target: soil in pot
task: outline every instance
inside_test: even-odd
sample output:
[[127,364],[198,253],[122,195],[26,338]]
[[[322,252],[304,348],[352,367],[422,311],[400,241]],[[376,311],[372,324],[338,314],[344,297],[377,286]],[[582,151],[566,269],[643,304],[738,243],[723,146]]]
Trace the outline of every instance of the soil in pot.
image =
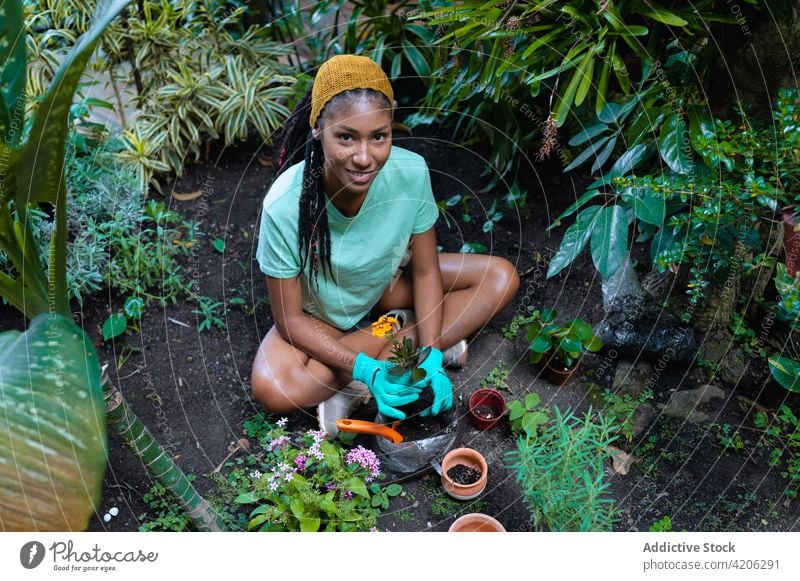
[[473,484],[479,480],[481,476],[481,471],[472,467],[461,464],[456,464],[447,471],[447,475],[454,483],[464,485],[469,485]]

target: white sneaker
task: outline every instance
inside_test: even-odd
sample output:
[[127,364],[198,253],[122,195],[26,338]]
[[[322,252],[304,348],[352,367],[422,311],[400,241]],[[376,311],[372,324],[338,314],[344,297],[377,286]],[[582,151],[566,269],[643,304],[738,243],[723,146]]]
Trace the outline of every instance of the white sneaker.
[[398,322],[395,332],[399,331],[407,325],[410,319],[414,317],[414,311],[409,309],[394,309],[385,313],[384,316],[390,316],[396,318]]
[[443,352],[443,365],[448,368],[459,369],[465,366],[468,360],[468,344],[465,338],[457,343]]
[[327,435],[331,439],[335,438],[339,432],[336,421],[340,419],[345,419],[349,417],[352,411],[361,405],[369,402],[372,396],[365,384],[355,380],[338,390],[334,395],[317,405],[317,414],[320,427]]

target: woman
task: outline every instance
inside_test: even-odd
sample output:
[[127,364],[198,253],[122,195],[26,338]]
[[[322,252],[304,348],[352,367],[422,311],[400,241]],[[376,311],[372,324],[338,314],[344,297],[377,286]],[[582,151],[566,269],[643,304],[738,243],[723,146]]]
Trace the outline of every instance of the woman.
[[[447,363],[464,363],[467,338],[510,302],[520,283],[514,267],[504,259],[482,255],[437,253],[433,226],[438,216],[426,162],[417,154],[392,145],[393,90],[382,68],[365,56],[340,55],[327,60],[319,70],[313,86],[287,121],[278,155],[277,176],[264,200],[257,258],[265,275],[275,324],[262,341],[252,369],[253,396],[270,412],[286,412],[317,405],[321,427],[330,435],[336,435],[336,420],[348,416],[354,406],[374,396],[381,412],[390,417],[405,418],[399,407],[417,400],[421,388],[431,386],[435,396],[430,411],[433,415],[452,406],[452,385],[442,367]],[[433,347],[423,365],[428,373],[424,382],[410,386],[393,384],[386,373],[392,343],[369,332],[370,315],[388,311],[399,319],[397,337],[411,336],[416,345]]]

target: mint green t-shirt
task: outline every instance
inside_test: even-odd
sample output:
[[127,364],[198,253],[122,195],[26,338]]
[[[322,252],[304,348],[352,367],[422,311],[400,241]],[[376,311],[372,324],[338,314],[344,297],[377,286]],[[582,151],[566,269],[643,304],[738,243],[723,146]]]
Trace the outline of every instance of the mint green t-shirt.
[[[427,231],[436,223],[438,211],[432,192],[429,171],[424,158],[413,152],[392,145],[387,162],[374,179],[358,213],[352,217],[344,217],[332,203],[327,203],[331,242],[331,266],[338,285],[328,278],[320,266],[318,276],[319,287],[310,284],[310,263],[301,277],[303,309],[342,330],[348,330],[359,322],[379,300],[401,263],[412,235]],[[283,172],[271,186],[263,202],[257,257],[262,273],[275,278],[292,278],[300,273],[298,224],[299,202],[304,162],[300,162]]]

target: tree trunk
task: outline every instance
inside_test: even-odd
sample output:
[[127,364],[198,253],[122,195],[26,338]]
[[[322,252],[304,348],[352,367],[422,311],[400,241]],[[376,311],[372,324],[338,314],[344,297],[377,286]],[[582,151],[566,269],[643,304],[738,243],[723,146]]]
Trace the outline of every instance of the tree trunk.
[[217,532],[226,530],[223,520],[209,504],[201,497],[183,472],[165,450],[160,446],[151,433],[128,405],[121,393],[104,374],[104,388],[109,426],[133,451],[141,460],[152,477],[173,494],[190,517],[195,527],[200,531],[208,531]]

